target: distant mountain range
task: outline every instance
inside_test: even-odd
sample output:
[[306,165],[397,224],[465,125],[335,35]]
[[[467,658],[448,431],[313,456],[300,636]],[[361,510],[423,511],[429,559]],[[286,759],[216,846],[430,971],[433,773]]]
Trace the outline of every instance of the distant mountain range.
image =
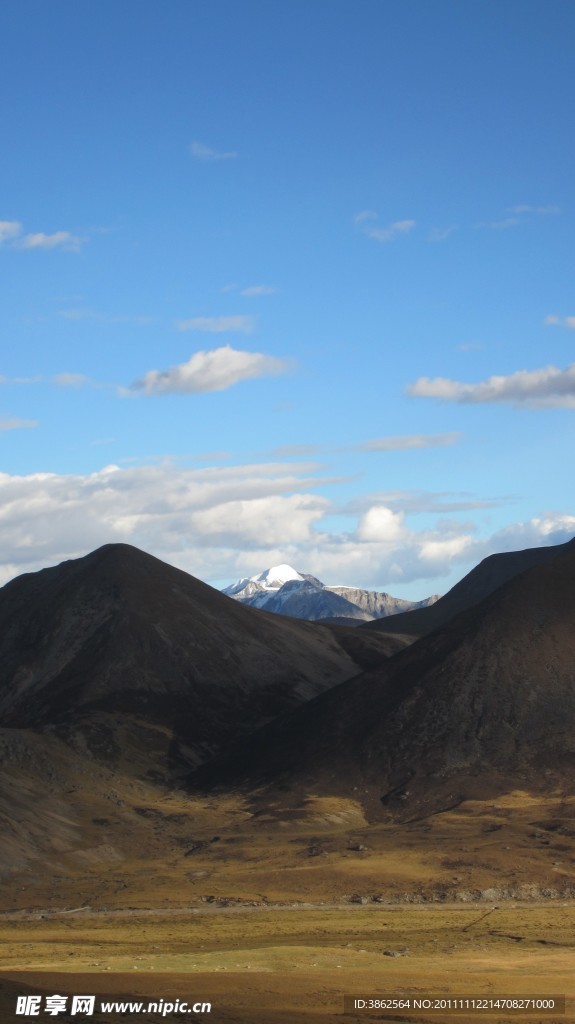
[[285,563],[268,569],[253,577],[241,579],[221,592],[245,605],[282,615],[314,621],[328,621],[345,625],[355,625],[429,606],[439,599],[437,594],[418,602],[395,598],[387,593],[342,586],[327,586],[314,576],[299,572]]

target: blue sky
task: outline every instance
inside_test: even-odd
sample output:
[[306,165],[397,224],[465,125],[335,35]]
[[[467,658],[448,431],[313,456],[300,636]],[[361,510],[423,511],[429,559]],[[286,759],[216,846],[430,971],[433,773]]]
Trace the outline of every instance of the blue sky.
[[218,586],[283,561],[333,584],[368,586],[412,598],[446,590],[486,553],[566,540],[575,533],[573,472],[575,381],[573,62],[575,10],[570,0],[360,0],[153,0],[6,0],[0,11],[2,112],[0,243],[2,360],[0,366],[0,580],[83,554],[108,541],[131,542]]

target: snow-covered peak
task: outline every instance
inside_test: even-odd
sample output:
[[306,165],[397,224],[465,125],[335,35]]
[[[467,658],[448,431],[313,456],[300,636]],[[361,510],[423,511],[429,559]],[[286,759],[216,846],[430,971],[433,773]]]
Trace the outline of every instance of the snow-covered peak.
[[290,566],[286,564],[281,564],[265,570],[260,574],[251,578],[251,581],[256,583],[266,589],[277,589],[287,582],[292,580],[303,581],[303,576]]

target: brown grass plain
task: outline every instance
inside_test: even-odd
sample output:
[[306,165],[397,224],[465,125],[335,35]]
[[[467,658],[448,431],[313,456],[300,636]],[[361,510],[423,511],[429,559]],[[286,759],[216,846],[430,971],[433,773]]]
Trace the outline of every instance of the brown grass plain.
[[[0,920],[3,1020],[14,1021],[15,996],[29,991],[101,993],[102,998],[198,998],[212,1002],[212,1013],[200,1019],[231,1024],[319,1024],[381,1020],[470,1022],[478,1017],[390,1011],[382,1014],[343,1013],[343,994],[357,996],[566,995],[567,1012],[553,1016],[494,1014],[488,1020],[575,1020],[575,826],[575,800],[558,794],[532,795],[518,790],[488,801],[468,800],[455,809],[410,822],[369,824],[359,803],[331,796],[262,805],[238,795],[197,798],[128,779],[113,801],[84,803],[84,820],[77,822],[83,845],[50,852],[4,880]],[[145,1014],[146,1021],[191,1019],[174,1013],[166,1017]],[[93,1020],[139,1019],[116,1015]]]

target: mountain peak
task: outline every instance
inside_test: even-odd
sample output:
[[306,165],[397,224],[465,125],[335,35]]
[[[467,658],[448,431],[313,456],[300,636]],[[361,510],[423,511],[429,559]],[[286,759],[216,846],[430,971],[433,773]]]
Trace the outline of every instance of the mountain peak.
[[314,576],[299,572],[284,562],[249,578],[242,578],[222,592],[242,604],[287,616],[315,621],[327,620],[354,625],[430,603],[436,598],[429,598],[422,602],[416,602],[399,599],[382,592],[362,590],[358,588],[327,586]]
[[292,580],[303,581],[303,576],[288,564],[283,563],[272,567],[255,576],[250,578],[252,582],[256,582],[268,588],[276,589],[285,583]]

